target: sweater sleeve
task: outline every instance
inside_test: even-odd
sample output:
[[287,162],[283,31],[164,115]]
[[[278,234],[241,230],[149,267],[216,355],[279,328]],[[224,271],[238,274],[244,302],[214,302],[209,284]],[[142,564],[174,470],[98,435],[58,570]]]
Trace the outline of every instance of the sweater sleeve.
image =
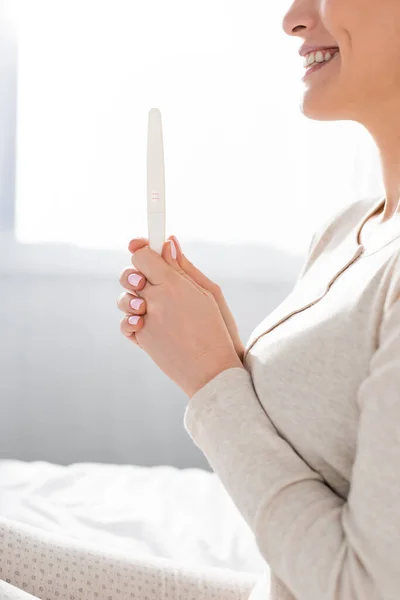
[[396,300],[388,309],[381,324],[379,346],[371,359],[369,373],[358,390],[357,402],[360,412],[357,450],[352,472],[350,491],[347,500],[336,495],[319,474],[310,468],[286,441],[278,433],[259,401],[247,368],[231,368],[220,373],[192,397],[185,412],[184,423],[189,435],[204,454],[253,532],[261,554],[270,567],[298,600],[398,600],[400,592],[400,478],[399,473],[400,443],[400,300]]

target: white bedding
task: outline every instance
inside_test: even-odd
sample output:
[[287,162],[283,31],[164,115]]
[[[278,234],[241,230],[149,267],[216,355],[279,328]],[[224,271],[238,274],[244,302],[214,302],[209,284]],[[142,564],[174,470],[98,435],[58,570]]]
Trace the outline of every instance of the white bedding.
[[0,515],[21,521],[48,531],[63,532],[77,538],[120,549],[136,555],[153,555],[176,559],[183,563],[224,567],[255,573],[265,573],[266,566],[259,553],[253,535],[215,474],[199,469],[180,469],[170,466],[149,467],[84,463],[63,466],[41,461],[27,462],[12,460],[0,460]]

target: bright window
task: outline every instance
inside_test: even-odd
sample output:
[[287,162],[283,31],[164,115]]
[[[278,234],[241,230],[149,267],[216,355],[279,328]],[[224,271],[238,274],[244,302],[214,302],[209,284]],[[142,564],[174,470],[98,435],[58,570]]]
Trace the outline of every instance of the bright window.
[[17,170],[17,238],[23,242],[62,242],[100,248],[125,248],[128,239],[146,234],[146,143],[148,110],[155,106],[162,111],[166,167],[167,235],[175,234],[182,240],[216,241],[228,244],[268,243],[291,252],[303,252],[314,228],[326,214],[366,194],[380,193],[374,148],[364,129],[352,122],[316,122],[303,117],[300,107],[304,84],[301,80],[304,71],[298,50],[303,40],[289,37],[282,31],[282,20],[290,2],[191,0],[16,0],[16,18],[19,32]]

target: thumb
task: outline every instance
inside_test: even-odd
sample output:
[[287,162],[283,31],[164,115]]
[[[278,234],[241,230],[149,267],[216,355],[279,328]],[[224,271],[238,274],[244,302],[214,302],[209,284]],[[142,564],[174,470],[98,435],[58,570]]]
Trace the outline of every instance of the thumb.
[[210,292],[214,294],[217,290],[217,285],[210,279],[201,271],[194,266],[193,264],[183,253],[179,243],[176,237],[172,235],[167,238],[173,240],[177,249],[177,260],[181,268],[199,285]]

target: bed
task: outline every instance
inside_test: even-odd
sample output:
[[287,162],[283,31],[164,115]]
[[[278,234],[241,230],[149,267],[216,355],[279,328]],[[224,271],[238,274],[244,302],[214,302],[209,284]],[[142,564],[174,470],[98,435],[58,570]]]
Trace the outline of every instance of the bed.
[[65,533],[76,538],[93,542],[109,548],[114,547],[136,555],[156,555],[174,559],[186,564],[207,565],[265,575],[265,564],[260,555],[252,533],[215,474],[198,468],[179,469],[172,466],[157,466],[151,467],[88,463],[78,463],[64,466],[43,461],[0,460],[0,515],[46,530]]

